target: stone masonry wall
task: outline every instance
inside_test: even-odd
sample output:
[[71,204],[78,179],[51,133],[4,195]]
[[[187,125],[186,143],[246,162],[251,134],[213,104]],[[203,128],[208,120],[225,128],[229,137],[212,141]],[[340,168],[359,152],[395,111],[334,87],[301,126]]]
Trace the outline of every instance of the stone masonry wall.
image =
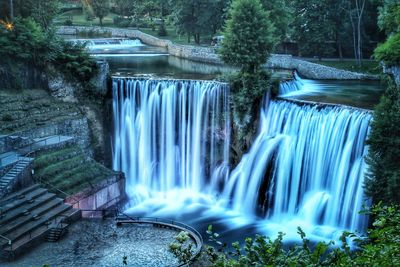
[[[114,37],[133,38],[139,39],[144,43],[149,45],[167,48],[169,53],[174,56],[200,62],[216,64],[222,64],[222,62],[219,58],[214,49],[209,47],[202,47],[186,45],[180,45],[174,44],[170,41],[157,38],[153,36],[144,33],[138,30],[117,28],[86,27],[70,26],[61,26],[58,30],[58,34],[69,35],[74,35],[80,32],[95,31],[99,33],[107,33]],[[306,78],[313,79],[348,80],[378,79],[376,76],[342,70],[309,62],[293,57],[290,55],[283,55],[273,54],[264,67],[282,69],[297,70],[300,75]]]

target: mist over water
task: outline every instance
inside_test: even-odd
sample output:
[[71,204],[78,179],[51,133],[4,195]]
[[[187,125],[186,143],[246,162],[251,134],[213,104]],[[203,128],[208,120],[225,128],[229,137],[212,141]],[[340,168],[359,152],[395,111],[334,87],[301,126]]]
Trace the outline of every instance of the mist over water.
[[368,219],[358,214],[366,200],[363,194],[363,184],[366,165],[363,158],[366,152],[365,142],[371,117],[368,112],[338,107],[320,107],[308,105],[301,106],[285,101],[266,100],[261,110],[259,130],[251,148],[234,170],[229,163],[230,128],[229,107],[229,87],[225,84],[209,81],[147,80],[113,78],[114,139],[113,146],[114,169],[123,171],[127,178],[127,192],[130,199],[129,214],[178,218],[193,224],[201,222],[224,225],[227,230],[252,228],[252,232],[261,232],[274,237],[279,231],[286,232],[288,240],[297,240],[296,227],[301,226],[312,239],[337,239],[342,230],[363,231]]

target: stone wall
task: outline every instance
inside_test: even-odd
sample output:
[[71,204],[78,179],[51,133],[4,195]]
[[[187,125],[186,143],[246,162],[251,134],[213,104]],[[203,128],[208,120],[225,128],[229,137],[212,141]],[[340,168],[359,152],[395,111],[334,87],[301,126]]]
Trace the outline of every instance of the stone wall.
[[149,35],[138,30],[130,29],[99,27],[92,27],[70,26],[62,26],[58,28],[57,33],[63,35],[75,35],[81,32],[87,32],[92,30],[101,34],[110,34],[114,37],[131,38],[136,38],[141,40],[144,44],[155,46],[162,47],[166,48],[171,55],[200,62],[218,64],[222,64],[222,61],[218,57],[213,48],[207,47],[196,46],[186,45],[178,45],[174,44],[169,40],[160,39],[151,35]]
[[397,85],[400,86],[400,66],[394,66],[388,67],[384,64],[382,64],[383,70],[384,73],[392,75]]
[[[200,62],[216,64],[223,64],[216,53],[214,48],[185,45],[180,45],[174,44],[170,41],[157,38],[153,36],[144,33],[138,30],[130,29],[112,28],[65,26],[61,26],[58,30],[57,34],[74,35],[80,32],[86,32],[91,30],[116,37],[136,38],[140,39],[143,43],[154,46],[166,47],[170,55],[182,58]],[[293,57],[290,55],[285,55],[273,54],[265,65],[266,68],[282,69],[297,70],[300,75],[306,78],[313,79],[347,80],[379,79],[376,76],[342,70],[318,64],[313,63]]]
[[300,75],[306,78],[313,79],[340,80],[357,80],[374,79],[378,79],[377,76],[359,73],[352,72],[322,65],[310,62],[293,57],[290,55],[279,55],[275,54],[274,56],[273,54],[265,66],[269,68],[282,69],[297,70]]
[[96,185],[92,188],[89,188],[83,191],[65,199],[65,202],[73,205],[74,207],[82,210],[82,217],[98,217],[102,214],[96,214],[95,210],[96,211],[103,210],[113,206],[120,202],[126,198],[125,187],[125,179],[122,173],[119,173]]
[[30,139],[50,136],[55,135],[73,136],[75,139],[75,143],[79,145],[88,155],[91,155],[92,153],[90,145],[90,132],[87,118],[81,118],[79,119],[68,119],[58,122],[54,122],[44,126],[37,128],[32,128],[18,133],[15,135],[26,137]]

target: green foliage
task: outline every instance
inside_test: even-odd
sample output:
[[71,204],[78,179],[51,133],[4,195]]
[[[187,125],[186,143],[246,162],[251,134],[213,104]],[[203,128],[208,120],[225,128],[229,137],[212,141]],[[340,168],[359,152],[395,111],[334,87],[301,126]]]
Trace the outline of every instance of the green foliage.
[[2,63],[6,65],[12,70],[15,64],[20,63],[31,66],[41,71],[45,70],[52,66],[63,73],[70,78],[76,80],[86,85],[97,70],[95,62],[86,51],[83,45],[75,45],[64,41],[56,35],[55,31],[51,29],[45,30],[36,22],[31,18],[16,18],[14,21],[14,29],[10,31],[0,27],[0,56],[2,59]]
[[176,241],[170,244],[169,247],[169,251],[178,259],[179,263],[183,264],[189,262],[191,259],[193,255],[193,242],[191,242],[189,235],[187,232],[181,231],[175,238]]
[[375,203],[381,201],[386,204],[395,203],[400,204],[400,167],[399,163],[400,147],[400,88],[389,78],[387,89],[380,102],[375,109],[374,116],[371,126],[371,132],[367,142],[369,146],[369,153],[367,159],[369,166],[368,178],[366,182],[366,191],[369,196],[372,197]]
[[378,7],[378,11],[379,15],[378,20],[378,25],[380,29],[386,32],[386,34],[390,35],[391,34],[399,31],[400,23],[400,4],[399,0],[382,0],[382,5]]
[[334,25],[329,15],[329,6],[327,1],[314,0],[310,1],[306,0],[301,0],[299,1],[295,1],[295,9],[296,11],[294,23],[294,34],[295,38],[299,43],[299,49],[301,54],[311,54],[320,58],[325,56],[329,56],[334,52],[333,47],[326,44],[326,41],[332,39],[332,26]]
[[100,22],[100,25],[103,26],[103,18],[108,15],[108,14],[110,10],[110,0],[92,0],[92,5],[93,11],[96,17],[98,17]]
[[263,70],[255,73],[248,73],[242,72],[234,74],[230,77],[231,91],[231,102],[235,111],[242,116],[241,119],[247,114],[257,114],[259,108],[259,104],[265,92],[270,86],[270,75]]
[[193,35],[196,44],[200,44],[201,39],[201,35],[214,34],[222,27],[227,0],[178,0],[173,2],[172,6],[174,23],[177,28],[179,33],[183,34],[187,34],[189,43],[190,43],[190,39]]
[[375,56],[377,59],[382,61],[386,64],[390,66],[395,65],[400,65],[400,33],[398,33],[388,38],[388,40],[384,43],[379,45],[375,50]]
[[45,29],[49,28],[53,19],[58,13],[60,9],[60,5],[59,0],[15,0],[14,2],[15,16],[20,16],[24,18],[31,18],[41,26]]
[[61,41],[60,43],[62,49],[55,60],[57,64],[56,66],[61,66],[60,70],[68,77],[77,79],[81,83],[86,85],[89,84],[91,78],[96,74],[97,70],[97,66],[95,62],[86,51],[84,44],[74,44],[67,42]]
[[[244,244],[237,242],[232,244],[231,252],[226,252],[226,244],[222,244],[218,239],[219,235],[212,231],[212,225],[208,229],[209,241],[214,245],[206,247],[205,252],[212,266],[223,267],[262,266],[378,266],[400,266],[400,246],[399,242],[400,234],[400,226],[398,223],[400,219],[400,210],[398,206],[391,206],[389,207],[378,205],[371,208],[368,213],[371,217],[375,218],[372,229],[368,230],[368,238],[361,238],[348,232],[344,232],[340,239],[341,243],[341,247],[333,247],[333,242],[326,243],[322,242],[312,245],[301,228],[298,228],[298,233],[302,241],[300,244],[290,247],[283,243],[284,233],[278,233],[278,237],[273,240],[267,237],[258,235],[254,238],[246,238]],[[358,246],[358,249],[352,251],[347,241],[350,237]]]
[[289,38],[292,33],[291,30],[290,25],[293,20],[293,9],[288,0],[262,0],[260,1],[263,6],[265,10],[269,12],[269,16],[274,25],[276,30],[276,34],[280,41],[283,41]]
[[165,26],[164,20],[160,23],[158,31],[158,36],[163,37],[167,36],[168,34],[166,29]]
[[229,13],[229,18],[226,23],[226,26],[223,33],[224,37],[221,48],[219,52],[223,61],[231,65],[241,68],[242,72],[248,72],[255,73],[259,69],[260,65],[264,64],[272,51],[276,43],[276,39],[274,35],[274,27],[272,23],[269,19],[268,14],[263,8],[259,0],[234,0]]

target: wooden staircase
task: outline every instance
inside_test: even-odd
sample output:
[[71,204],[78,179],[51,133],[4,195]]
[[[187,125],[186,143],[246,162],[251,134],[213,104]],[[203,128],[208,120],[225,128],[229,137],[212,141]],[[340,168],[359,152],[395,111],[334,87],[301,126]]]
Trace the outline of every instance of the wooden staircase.
[[6,197],[0,200],[0,254],[4,257],[11,258],[21,254],[36,244],[45,240],[54,242],[60,239],[67,231],[68,226],[75,221],[81,218],[81,211],[73,208],[69,205],[65,204],[63,200],[59,198],[54,194],[43,188],[38,185],[34,185]]

